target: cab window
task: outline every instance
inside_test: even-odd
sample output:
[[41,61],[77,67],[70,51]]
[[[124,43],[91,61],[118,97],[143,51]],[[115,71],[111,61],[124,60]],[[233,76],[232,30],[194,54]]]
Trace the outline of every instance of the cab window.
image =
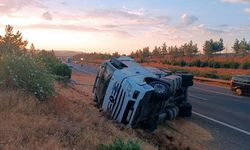
[[104,72],[104,80],[109,80],[111,78],[114,71],[113,68],[112,68],[108,65],[107,64]]

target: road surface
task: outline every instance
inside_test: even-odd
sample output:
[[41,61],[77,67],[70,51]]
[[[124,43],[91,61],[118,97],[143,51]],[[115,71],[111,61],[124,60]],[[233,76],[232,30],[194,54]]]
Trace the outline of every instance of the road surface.
[[193,114],[192,121],[197,123],[204,128],[208,129],[216,140],[211,142],[207,144],[214,149],[231,150],[250,150],[250,97],[238,96],[234,95],[228,88],[208,85],[206,84],[197,83],[189,89],[189,99],[192,104],[193,108]]
[[[194,86],[189,89],[189,100],[193,107],[193,116],[187,120],[195,123],[204,128],[212,134],[214,140],[203,143],[203,144],[212,149],[225,150],[250,150],[250,97],[240,96],[235,95],[227,88],[218,86],[214,86],[201,83],[195,83]],[[97,67],[92,66],[88,65],[73,65],[73,68],[79,71],[95,75],[97,72]]]

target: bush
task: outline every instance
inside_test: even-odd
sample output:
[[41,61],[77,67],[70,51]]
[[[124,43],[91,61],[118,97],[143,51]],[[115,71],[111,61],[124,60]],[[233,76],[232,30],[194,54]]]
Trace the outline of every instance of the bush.
[[140,58],[140,63],[144,63],[145,62],[145,58],[143,57]]
[[242,63],[241,66],[242,69],[250,69],[250,62],[244,62],[246,63]]
[[101,144],[99,146],[99,150],[139,150],[141,149],[139,144],[135,141],[131,140],[127,140],[129,141],[126,143],[122,140],[124,139],[118,138],[114,140],[112,144],[107,145]]
[[72,70],[70,69],[68,65],[64,64],[59,64],[55,66],[53,71],[55,72],[53,72],[56,76],[56,78],[57,80],[68,81],[71,77]]
[[232,79],[232,75],[219,75],[219,79],[227,80],[231,80]]
[[208,67],[208,63],[209,62],[205,61],[200,63],[200,67]]
[[44,65],[49,72],[53,73],[56,65],[60,64],[60,63],[59,59],[57,59],[53,51],[45,51],[43,50],[39,52],[35,57],[35,58],[40,65]]
[[208,66],[211,68],[221,68],[221,63],[219,62],[214,61],[210,61],[209,63],[208,61]]
[[204,73],[203,77],[212,78],[216,79],[219,78],[218,75],[212,72],[208,72]]
[[242,64],[237,63],[239,62],[228,61],[230,62],[225,62],[209,61],[210,62],[206,61],[202,61],[198,59],[197,60],[190,62],[182,61],[184,60],[178,61],[171,61],[173,62],[165,61],[161,62],[164,64],[169,64],[175,66],[191,66],[202,67],[219,68],[229,68],[236,69],[240,67],[243,69],[249,69],[250,67],[249,67],[250,65],[249,64],[250,62],[246,62]]
[[191,62],[189,66],[194,66],[199,67],[201,63],[202,62],[198,59],[199,60],[196,60],[192,62]]
[[230,61],[232,62],[225,62],[221,63],[221,68],[230,68],[235,69],[239,68],[240,64],[236,62]]
[[188,64],[184,61],[182,59],[180,62],[180,66],[184,67],[185,66]]
[[0,64],[0,86],[3,86],[20,88],[34,95],[40,100],[42,100],[54,94],[54,81],[52,75],[48,73],[48,72],[45,67],[37,64],[35,59],[29,56],[17,56],[14,55],[10,56],[5,56],[1,57]]

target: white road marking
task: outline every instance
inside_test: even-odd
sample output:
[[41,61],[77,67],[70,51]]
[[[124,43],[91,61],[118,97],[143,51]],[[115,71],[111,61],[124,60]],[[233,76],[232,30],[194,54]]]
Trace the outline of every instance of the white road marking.
[[223,122],[212,118],[201,114],[197,112],[193,111],[191,112],[196,115],[209,120],[219,124],[227,127],[237,131],[245,134],[249,136],[250,136],[250,132],[239,128],[229,124]]
[[194,98],[199,99],[204,101],[208,101],[208,99],[201,97],[200,97],[193,95],[189,94],[188,96],[192,98]]
[[195,87],[191,87],[194,89],[201,90],[202,91],[215,93],[220,94],[227,96],[229,96],[237,98],[242,99],[242,97],[229,94],[224,93],[211,90],[203,89]]

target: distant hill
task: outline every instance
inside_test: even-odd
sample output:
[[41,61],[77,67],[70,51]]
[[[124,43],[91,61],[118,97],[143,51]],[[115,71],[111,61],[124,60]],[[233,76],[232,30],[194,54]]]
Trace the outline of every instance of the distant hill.
[[54,50],[56,56],[59,57],[67,57],[65,56],[69,57],[82,53],[81,51],[68,51],[58,50]]

